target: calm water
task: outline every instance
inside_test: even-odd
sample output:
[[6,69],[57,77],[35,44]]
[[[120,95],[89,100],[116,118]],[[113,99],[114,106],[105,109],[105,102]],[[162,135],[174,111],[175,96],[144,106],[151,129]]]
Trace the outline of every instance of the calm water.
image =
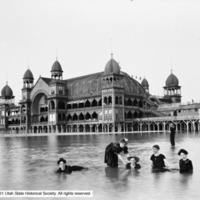
[[[104,152],[106,145],[113,141],[120,139],[123,135],[100,135],[58,136],[52,135],[46,136],[24,137],[0,137],[0,190],[89,190],[93,190],[93,199],[97,200],[120,199],[137,199],[141,200],[152,199],[157,200],[164,199],[168,200],[181,199],[185,200],[192,199],[200,199],[200,161],[199,157],[200,153],[200,133],[188,133],[176,135],[176,149],[171,149],[169,141],[169,135],[162,133],[147,133],[143,134],[125,134],[129,141],[129,152],[140,157],[141,161],[140,163],[142,167],[139,171],[129,170],[125,170],[122,165],[117,169],[108,169],[104,163]],[[151,173],[151,164],[150,157],[152,153],[152,144],[159,144],[161,148],[161,152],[166,156],[168,161],[173,168],[178,168],[178,162],[179,158],[177,153],[180,148],[186,148],[189,152],[189,157],[193,162],[195,172],[191,175],[184,175],[177,172]],[[56,162],[59,157],[66,158],[69,165],[81,165],[89,168],[89,171],[74,172],[70,175],[59,175],[53,172],[57,167]]]

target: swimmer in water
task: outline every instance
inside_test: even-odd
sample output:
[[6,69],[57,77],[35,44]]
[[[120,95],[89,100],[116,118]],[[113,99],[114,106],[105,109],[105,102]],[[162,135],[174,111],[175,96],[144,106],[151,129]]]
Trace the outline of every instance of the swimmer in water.
[[138,165],[139,159],[140,161],[139,157],[133,156],[131,156],[126,159],[130,162],[126,165],[126,169],[132,169],[130,168],[135,169],[140,169],[141,167],[139,163]]
[[167,161],[165,156],[164,155],[159,153],[160,148],[159,145],[154,145],[153,148],[153,154],[150,159],[152,162],[152,168],[154,172],[159,171],[169,171],[169,165]]
[[181,158],[179,161],[179,166],[180,170],[179,168],[180,173],[191,172],[193,172],[193,165],[191,160],[187,158],[188,153],[185,149],[181,149],[178,153],[178,154]]
[[74,166],[66,165],[66,160],[62,158],[60,158],[57,162],[57,163],[59,167],[56,172],[57,173],[65,173],[69,174],[73,172],[71,171],[78,171],[85,170],[89,169],[81,166]]

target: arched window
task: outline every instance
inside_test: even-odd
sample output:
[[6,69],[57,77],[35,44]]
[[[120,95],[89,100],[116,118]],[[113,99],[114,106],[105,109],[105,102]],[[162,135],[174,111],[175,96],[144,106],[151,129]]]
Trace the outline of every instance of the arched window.
[[116,105],[119,104],[119,99],[117,95],[115,98],[115,103]]
[[85,114],[85,119],[87,120],[91,119],[91,115],[87,112],[86,116]]
[[107,105],[108,101],[107,103],[107,97],[104,97],[104,105]]
[[134,118],[138,118],[138,116],[139,116],[137,112],[134,112],[134,116],[133,114]]
[[50,110],[54,110],[55,109],[55,105],[54,101],[50,101],[50,106],[49,104]]
[[58,115],[58,121],[62,121],[62,117],[60,113]]
[[92,115],[92,119],[96,119],[94,120],[98,119],[98,116],[96,112],[95,111]]
[[79,120],[84,120],[84,116],[83,113],[80,113],[79,118]]
[[138,101],[135,99],[134,98],[133,105],[134,106],[138,106]]
[[96,107],[97,105],[97,101],[94,99],[92,102],[92,107]]
[[85,103],[85,107],[90,107],[90,102],[87,100]]
[[71,114],[68,114],[67,119],[67,121],[71,121],[72,119],[72,118]]
[[62,115],[62,119],[64,122],[66,118],[64,112]]
[[130,98],[127,100],[127,106],[132,106],[132,102]]
[[140,99],[139,103],[139,107],[143,107],[143,103]]
[[77,120],[78,118],[77,114],[75,113],[73,116],[73,121]]
[[22,105],[21,109],[21,113],[24,114],[26,114],[26,106],[24,105]]
[[71,109],[72,107],[70,103],[68,104],[67,105],[67,109]]
[[62,101],[61,100],[58,104],[58,109],[65,109],[65,103]]
[[108,104],[111,105],[112,105],[112,97],[110,95],[108,98]]
[[132,119],[132,112],[130,110],[127,114],[127,118],[130,119]]
[[100,99],[98,103],[99,106],[102,106],[102,99]]
[[120,95],[119,100],[119,104],[122,105],[122,97]]

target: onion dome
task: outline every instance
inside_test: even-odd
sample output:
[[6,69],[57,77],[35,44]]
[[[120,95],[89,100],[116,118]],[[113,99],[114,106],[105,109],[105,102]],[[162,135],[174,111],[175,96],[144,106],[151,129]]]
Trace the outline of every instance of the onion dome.
[[24,74],[23,79],[33,80],[34,78],[32,73],[30,69],[29,70],[28,68]]
[[6,84],[6,87],[5,85],[1,91],[1,96],[7,98],[12,98],[13,96],[13,92],[11,88]]
[[179,81],[177,77],[171,72],[171,73],[168,77],[166,81],[166,87],[170,87],[179,86]]
[[145,87],[149,87],[149,84],[146,78],[144,78],[141,83],[142,86]]
[[59,62],[56,60],[52,66],[51,71],[52,72],[57,72],[62,73],[62,71],[63,73],[62,68]]
[[112,74],[110,73],[116,74],[120,74],[120,69],[119,64],[112,58],[112,54],[111,57],[111,58],[107,63],[105,67],[105,74]]

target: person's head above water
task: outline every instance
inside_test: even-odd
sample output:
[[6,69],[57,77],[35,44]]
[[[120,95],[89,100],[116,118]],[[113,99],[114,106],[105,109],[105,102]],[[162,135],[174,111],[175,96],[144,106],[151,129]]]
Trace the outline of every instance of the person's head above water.
[[153,152],[154,154],[158,153],[160,149],[159,145],[154,145],[153,148]]
[[184,149],[180,149],[178,153],[179,156],[184,160],[186,160],[187,159],[188,151],[187,151]]
[[122,138],[121,140],[120,138],[119,144],[120,142],[120,147],[122,147],[122,148],[126,146],[128,143],[128,139],[126,138]]
[[131,156],[127,158],[129,162],[130,160],[131,164],[133,162],[134,163],[138,163],[140,159],[139,157],[135,156]]
[[57,163],[60,169],[61,168],[63,171],[65,168],[66,164],[66,160],[62,158],[59,158],[58,162],[57,160]]

